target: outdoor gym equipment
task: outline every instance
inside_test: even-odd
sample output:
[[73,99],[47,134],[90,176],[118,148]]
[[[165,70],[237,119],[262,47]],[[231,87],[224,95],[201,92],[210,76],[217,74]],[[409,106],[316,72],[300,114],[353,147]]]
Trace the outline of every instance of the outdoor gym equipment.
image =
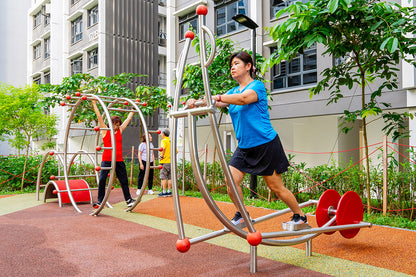
[[[268,215],[253,219],[250,218],[238,193],[227,162],[222,142],[219,133],[215,113],[215,103],[212,99],[208,77],[207,67],[212,63],[215,55],[215,40],[213,34],[204,24],[204,18],[207,14],[207,7],[201,4],[197,9],[200,43],[201,68],[204,86],[206,107],[199,107],[200,103],[196,103],[195,108],[189,108],[179,109],[179,102],[182,85],[184,68],[190,45],[194,35],[191,31],[186,32],[184,47],[179,58],[176,73],[177,82],[175,92],[173,108],[169,114],[172,134],[171,139],[172,149],[176,149],[177,118],[187,118],[190,154],[194,175],[199,189],[207,205],[220,222],[224,225],[223,229],[194,238],[189,239],[185,235],[180,205],[176,175],[177,162],[175,153],[171,152],[173,198],[179,238],[176,243],[177,250],[181,252],[187,252],[192,244],[208,240],[231,232],[247,240],[250,245],[250,272],[254,274],[257,270],[257,245],[261,244],[272,246],[288,246],[306,242],[306,255],[310,256],[312,252],[312,239],[321,234],[339,231],[344,237],[353,238],[361,227],[371,227],[370,223],[362,222],[363,207],[360,197],[354,192],[348,192],[341,198],[336,191],[330,190],[324,193],[318,201],[312,200],[299,204],[301,208],[317,204],[317,220],[320,227],[301,230],[291,230],[287,224],[283,224],[285,231],[266,233],[261,233],[254,228],[254,224],[292,212],[288,208]],[[218,150],[220,162],[231,194],[235,200],[235,204],[242,215],[248,231],[232,224],[219,208],[211,196],[203,177],[199,161],[197,144],[196,119],[197,115],[207,115],[210,121],[211,129],[215,144]],[[205,36],[208,36],[208,42],[211,46],[211,52],[207,56]],[[275,238],[296,236],[285,240]]]
[[[74,96],[68,94],[65,98],[66,101],[75,100],[75,102],[69,103],[62,101],[60,106],[70,106],[72,109],[68,119],[65,135],[64,147],[62,152],[49,151],[44,157],[39,169],[36,188],[37,200],[39,200],[39,192],[41,187],[45,186],[44,197],[44,201],[49,198],[58,198],[60,207],[64,203],[71,203],[77,212],[82,212],[78,207],[77,203],[84,202],[92,202],[91,190],[98,188],[90,188],[87,182],[78,178],[85,177],[95,177],[98,185],[100,170],[109,170],[109,177],[103,202],[111,208],[111,205],[107,202],[112,189],[115,175],[116,155],[116,151],[112,151],[112,155],[111,166],[103,168],[97,164],[98,156],[101,152],[100,151],[106,149],[115,150],[115,147],[105,147],[100,146],[100,131],[110,131],[111,145],[115,146],[115,137],[113,124],[107,124],[108,128],[101,128],[97,126],[92,128],[86,127],[82,127],[72,124],[73,119],[80,105],[84,101],[95,100],[103,110],[103,119],[111,123],[110,111],[138,113],[144,132],[148,138],[149,133],[161,134],[161,130],[153,131],[148,131],[144,117],[138,105],[146,106],[146,103],[142,103],[138,100],[134,101],[127,98],[104,96],[101,95],[76,92]],[[68,153],[68,139],[71,130],[81,130],[85,131],[96,132],[96,143],[95,152],[90,153],[83,150],[72,153]],[[52,176],[51,180],[45,185],[41,185],[42,170],[48,156],[56,156],[63,169],[63,176]],[[72,163],[78,155],[87,155],[94,166],[95,173],[87,175],[70,175]],[[151,166],[147,163],[145,169],[145,173],[143,187],[146,188],[150,168],[159,169],[159,166]],[[133,205],[124,211],[130,211],[134,209],[141,200],[144,190],[140,194]],[[160,149],[157,148],[150,148],[150,142],[146,139],[146,152],[149,157],[151,151]],[[95,210],[90,213],[90,215],[98,215],[105,206],[100,204]],[[125,105],[125,108],[114,108],[113,106],[120,103]]]

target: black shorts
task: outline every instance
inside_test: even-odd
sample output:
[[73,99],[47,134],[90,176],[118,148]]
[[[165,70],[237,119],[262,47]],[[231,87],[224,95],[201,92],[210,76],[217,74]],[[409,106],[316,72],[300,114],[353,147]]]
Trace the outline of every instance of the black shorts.
[[255,175],[262,176],[269,176],[274,174],[274,170],[278,174],[285,173],[290,165],[288,161],[284,151],[278,135],[271,141],[267,143],[251,148],[242,149],[238,147],[234,153],[229,163],[229,165],[234,167],[238,169],[243,172]]

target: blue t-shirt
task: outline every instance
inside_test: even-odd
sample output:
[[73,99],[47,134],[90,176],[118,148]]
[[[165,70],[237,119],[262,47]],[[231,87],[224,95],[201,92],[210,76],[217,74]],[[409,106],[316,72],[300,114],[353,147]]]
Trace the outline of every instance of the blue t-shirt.
[[253,147],[264,144],[271,141],[276,137],[277,133],[273,128],[271,124],[268,110],[267,93],[264,85],[260,80],[255,80],[248,84],[240,93],[239,86],[229,90],[226,94],[239,94],[248,89],[252,89],[257,93],[258,101],[245,105],[229,105],[229,110],[239,147],[244,149]]

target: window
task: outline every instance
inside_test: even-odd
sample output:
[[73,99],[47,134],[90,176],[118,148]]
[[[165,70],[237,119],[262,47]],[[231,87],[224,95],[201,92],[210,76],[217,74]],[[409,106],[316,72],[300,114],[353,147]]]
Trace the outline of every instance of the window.
[[80,1],[81,0],[71,0],[71,5],[73,5]]
[[44,75],[44,83],[46,84],[50,83],[50,72],[48,71],[49,72],[45,72]]
[[296,2],[301,2],[306,3],[310,1],[308,0],[270,0],[271,2],[271,6],[270,4],[271,10],[270,9],[271,15],[271,19],[275,19],[276,17],[276,13],[281,10],[291,5]]
[[185,39],[185,34],[188,30],[192,29],[196,35],[197,33],[198,35],[198,19],[196,13],[190,13],[190,14],[180,17],[179,18],[179,40],[181,40]]
[[82,38],[82,16],[76,19],[71,23],[72,25],[72,43],[75,43],[81,40]]
[[40,85],[41,83],[41,76],[38,76],[33,78],[33,83]]
[[48,39],[47,37],[44,41],[44,57],[45,59],[50,57],[50,36]]
[[98,6],[96,6],[89,10],[88,11],[88,27],[92,26],[98,23]]
[[[302,86],[315,83],[317,82],[317,65],[316,44],[305,50],[303,55],[299,54],[289,62],[283,61],[279,64],[274,66],[272,69],[272,89],[275,90]],[[276,48],[271,48],[272,52],[276,51]]]
[[71,60],[71,75],[78,74],[78,73],[82,73],[82,57],[78,57],[78,58]]
[[45,14],[44,19],[44,24],[45,26],[50,24],[50,14]]
[[33,29],[34,28],[35,28],[41,24],[41,12],[39,11],[34,17]]
[[216,15],[216,33],[219,37],[226,34],[245,27],[232,19],[232,17],[237,14],[242,14],[247,15],[248,5],[247,0],[233,1],[227,1],[215,1],[216,7],[215,5]]
[[94,49],[89,52],[88,53],[88,69],[90,69],[94,68],[98,66],[98,49]]
[[33,47],[33,59],[35,60],[41,57],[41,43],[38,44]]

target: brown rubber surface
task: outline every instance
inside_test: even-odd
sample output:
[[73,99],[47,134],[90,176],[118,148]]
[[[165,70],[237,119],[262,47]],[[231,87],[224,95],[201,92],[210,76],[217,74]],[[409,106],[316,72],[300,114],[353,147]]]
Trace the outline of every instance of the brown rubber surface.
[[[0,276],[187,276],[252,276],[249,272],[249,254],[203,242],[192,246],[192,250],[185,254],[179,253],[174,246],[178,235],[165,232],[130,221],[102,214],[96,217],[91,217],[88,213],[91,209],[91,205],[79,205],[84,212],[78,215],[70,204],[60,208],[56,202],[41,205],[6,214],[0,217]],[[257,276],[275,276],[278,272],[280,276],[329,276],[311,270],[259,257]],[[158,204],[162,204],[161,212],[170,199],[156,199],[148,201],[152,210],[158,209]],[[121,191],[115,190],[110,197],[112,203],[122,202]],[[119,211],[125,215],[129,213]]]
[[[347,260],[354,261],[409,274],[416,275],[416,232],[394,228],[383,227],[379,226],[374,226],[371,228],[362,228],[355,238],[349,239],[345,239],[338,231],[332,235],[322,234],[313,240],[312,251],[322,254]],[[198,226],[213,230],[223,229],[222,225],[209,209],[204,200],[196,198],[184,197],[180,197],[181,210],[184,223]],[[156,198],[150,201],[140,203],[135,209],[135,211],[167,219],[175,220],[173,204],[173,197],[166,198]],[[263,232],[271,232],[281,230],[282,221],[289,220],[290,215],[284,215],[255,225],[256,230]],[[236,210],[233,205],[229,203],[217,202],[218,206],[228,218],[232,218]],[[254,218],[274,212],[272,210],[250,207],[246,207],[251,217]],[[316,227],[315,216],[308,216],[309,225]],[[304,244],[295,247],[304,249]]]

